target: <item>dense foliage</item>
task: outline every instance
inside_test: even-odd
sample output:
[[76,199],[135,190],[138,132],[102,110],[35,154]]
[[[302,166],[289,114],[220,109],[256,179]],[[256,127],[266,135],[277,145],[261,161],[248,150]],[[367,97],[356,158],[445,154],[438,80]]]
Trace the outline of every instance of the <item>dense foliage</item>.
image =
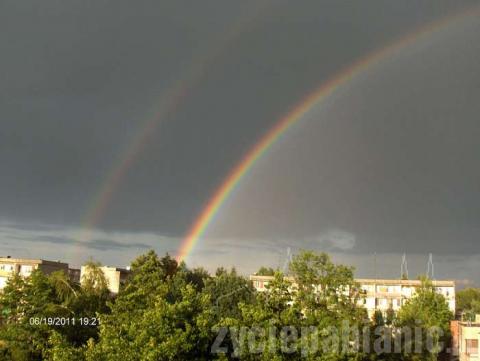
[[275,270],[274,269],[270,267],[265,267],[263,266],[259,268],[259,270],[254,274],[261,276],[272,276],[275,274]]
[[[436,359],[438,350],[427,352],[425,342],[416,346],[421,350],[414,355],[403,344],[396,354],[374,351],[376,339],[361,340],[356,330],[374,332],[375,327],[381,327],[383,337],[396,335],[405,336],[399,331],[403,327],[439,328],[445,333],[435,338],[436,346],[448,336],[448,324],[452,316],[443,297],[435,292],[427,279],[417,294],[397,313],[378,314],[370,321],[361,301],[363,294],[353,277],[353,268],[334,264],[327,254],[304,251],[293,257],[287,276],[269,268],[262,268],[259,273],[273,275],[264,292],[257,292],[250,281],[235,271],[219,268],[213,276],[202,268],[190,269],[183,263],[179,264],[168,255],[161,257],[151,251],[136,259],[132,264],[130,277],[115,298],[110,295],[104,278],[98,264],[89,263],[90,271],[80,284],[73,283],[61,272],[46,276],[37,271],[27,278],[13,275],[0,297],[2,315],[0,331],[0,360],[142,361],[147,360],[299,360],[415,360]],[[99,325],[57,325],[33,321],[50,317],[100,319]]]
[[[109,294],[103,274],[93,263],[86,266],[94,270],[81,284],[74,284],[62,270],[46,276],[36,269],[27,279],[17,275],[12,276],[0,296],[0,305],[2,309],[2,315],[0,331],[0,354],[3,360],[41,360],[50,356],[52,344],[62,343],[71,347],[73,353],[78,351],[72,348],[83,346],[90,340],[95,341],[98,337],[98,331],[96,326],[78,327],[78,321],[86,319],[91,320],[96,319],[98,314],[109,314],[109,309],[107,305]],[[58,325],[60,319],[67,320],[62,326]]]
[[480,314],[480,289],[476,288],[467,288],[457,292],[457,310],[462,314],[465,319],[473,321],[475,320],[475,315]]

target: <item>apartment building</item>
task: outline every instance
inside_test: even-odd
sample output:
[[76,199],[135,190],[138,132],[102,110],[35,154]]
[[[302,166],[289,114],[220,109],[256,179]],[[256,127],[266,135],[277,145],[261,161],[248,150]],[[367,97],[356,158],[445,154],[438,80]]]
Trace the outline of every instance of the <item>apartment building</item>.
[[[405,302],[415,294],[417,288],[421,286],[421,280],[373,279],[356,279],[364,295],[360,302],[366,309],[370,318],[378,310],[385,314],[387,310],[392,309],[397,312]],[[437,292],[443,295],[447,300],[450,310],[455,313],[455,285],[454,281],[446,281],[434,280],[432,282]],[[256,290],[262,292],[266,290],[266,287],[273,277],[271,276],[265,276],[251,275],[250,278]]]
[[479,345],[480,343],[480,316],[477,315],[475,322],[451,321],[452,345],[452,349],[454,352],[454,356],[457,356],[459,361],[480,361]]
[[[121,286],[126,280],[130,272],[128,269],[107,266],[103,266],[99,268],[101,269],[106,279],[109,291],[113,294],[117,294],[119,291]],[[88,275],[89,271],[89,266],[82,266],[80,272],[80,279]]]
[[76,268],[69,268],[68,273],[70,280],[76,283],[79,283],[80,281],[81,274],[81,270]]
[[28,259],[12,258],[8,256],[6,257],[0,257],[0,290],[4,288],[7,282],[8,278],[14,274],[20,274],[21,276],[28,277],[34,270],[39,269],[45,274],[49,274],[56,271],[61,270],[68,274],[68,264],[57,261],[51,261],[40,259]]
[[[88,268],[82,265],[81,269],[70,268],[67,263],[56,261],[51,261],[40,259],[33,259],[13,258],[9,256],[5,257],[0,257],[0,290],[4,288],[9,278],[14,274],[18,274],[24,277],[30,276],[33,271],[38,269],[47,275],[53,272],[61,270],[70,277],[71,280],[75,282],[80,282],[82,277],[88,272]],[[130,271],[127,269],[105,266],[101,268],[105,276],[110,292],[114,294],[118,293],[121,285],[125,282]]]
[[[385,312],[390,308],[397,312],[407,300],[415,295],[416,291],[421,285],[421,280],[403,280],[381,279],[358,279],[356,280],[360,285],[361,289],[364,291],[365,297],[363,302],[366,309],[372,314],[377,310]],[[432,283],[438,293],[444,296],[452,313],[455,313],[455,285],[454,281],[446,280],[433,280]]]

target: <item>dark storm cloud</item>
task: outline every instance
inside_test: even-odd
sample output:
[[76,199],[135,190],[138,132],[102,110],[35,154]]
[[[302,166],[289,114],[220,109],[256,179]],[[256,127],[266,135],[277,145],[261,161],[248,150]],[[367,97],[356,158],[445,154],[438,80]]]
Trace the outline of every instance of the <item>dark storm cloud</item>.
[[126,243],[117,241],[112,239],[94,239],[90,241],[80,241],[70,237],[50,235],[42,235],[42,232],[55,233],[61,233],[66,231],[60,227],[43,227],[22,225],[21,227],[13,226],[0,230],[3,240],[7,239],[28,242],[41,242],[76,247],[80,247],[90,249],[106,250],[135,249],[143,250],[152,248],[152,245],[140,243],[134,241]]
[[480,90],[478,79],[479,68],[480,47],[476,39],[480,24],[477,18],[472,17],[422,40],[361,75],[308,115],[262,160],[223,211],[210,231],[209,237],[241,239],[245,242],[260,237],[275,243],[297,245],[327,251],[342,250],[352,254],[366,254],[376,252],[401,254],[407,252],[422,254],[433,253],[443,255],[479,255],[480,173],[478,166],[480,127],[478,122]]
[[[205,64],[205,73],[198,84],[187,84],[187,96],[175,113],[171,113],[121,184],[101,226],[113,229],[151,229],[174,235],[182,234],[225,174],[238,159],[273,122],[306,92],[353,59],[422,23],[460,8],[469,3],[436,2],[434,8],[406,2],[347,4],[313,1],[297,6],[289,2],[271,2],[259,11],[257,1],[223,2],[142,1],[134,5],[127,1],[70,3],[22,1],[1,3],[0,40],[3,49],[0,64],[0,117],[3,123],[0,138],[0,163],[5,167],[0,180],[1,218],[60,223],[79,223],[111,167],[165,93],[210,49],[218,55]],[[252,18],[229,43],[216,45],[220,34],[230,29],[232,23],[243,18]]]
[[2,222],[0,226],[0,242],[2,255],[10,255],[16,257],[28,257],[64,260],[77,267],[81,265],[86,259],[93,258],[105,263],[116,265],[128,265],[134,257],[144,252],[148,249],[155,249],[160,255],[167,252],[174,254],[180,239],[168,237],[164,235],[148,232],[108,232],[97,230],[91,230],[89,240],[85,240],[83,230],[79,228],[57,225],[45,225]]
[[[31,231],[35,232],[40,231],[48,231],[61,229],[62,227],[54,225],[44,224],[30,224],[14,223],[8,222],[10,223],[4,224],[0,223],[0,232],[5,233],[9,233],[12,229],[16,230],[25,231]],[[3,226],[8,226],[6,227],[1,227]]]
[[29,240],[34,241],[40,241],[48,243],[59,244],[70,246],[76,246],[83,247],[91,249],[106,250],[114,250],[134,248],[135,249],[148,249],[152,247],[148,245],[140,243],[132,243],[124,244],[111,240],[94,240],[86,242],[80,242],[72,239],[59,237],[49,236],[34,236]]
[[[353,3],[308,0],[300,4],[287,1],[209,1],[195,2],[173,1],[106,1],[69,3],[54,1],[28,1],[0,3],[0,165],[0,219],[19,224],[17,231],[31,231],[50,238],[65,251],[80,241],[70,234],[79,227],[110,170],[165,95],[195,66],[201,70],[192,82],[186,82],[185,95],[178,107],[167,115],[122,180],[97,228],[117,233],[113,239],[99,231],[97,247],[120,250],[114,257],[133,258],[128,252],[130,242],[138,248],[160,242],[160,251],[174,251],[185,232],[229,170],[275,121],[314,88],[359,57],[428,22],[471,6],[475,1],[373,1]],[[439,144],[431,154],[414,138],[407,157],[387,157],[390,147],[400,146],[392,134],[411,134],[395,122],[379,129],[382,107],[377,114],[358,113],[360,127],[350,134],[341,124],[327,132],[333,141],[322,140],[322,152],[339,154],[335,161],[319,155],[318,166],[339,177],[321,186],[344,205],[329,204],[329,213],[314,207],[290,190],[290,209],[283,212],[292,220],[277,227],[275,211],[268,216],[268,209],[276,208],[279,200],[257,197],[271,203],[259,213],[275,231],[267,232],[253,222],[246,227],[253,232],[246,237],[234,227],[226,230],[226,243],[252,247],[248,240],[256,239],[266,251],[274,249],[278,238],[282,248],[293,242],[308,246],[321,243],[326,249],[365,253],[373,248],[400,249],[398,239],[409,238],[418,242],[441,235],[448,240],[460,235],[456,228],[464,230],[460,241],[464,250],[473,245],[475,231],[473,213],[478,198],[472,197],[474,177],[452,178],[438,171],[435,155],[455,163]],[[355,163],[349,172],[338,167],[348,149],[364,142],[371,145],[359,155],[376,155],[372,161],[384,167],[389,182],[374,185],[384,195],[378,198],[366,184],[370,179],[355,177]],[[456,148],[466,156],[476,149],[470,143],[476,133],[474,123],[455,134],[461,140],[444,148]],[[424,154],[431,160],[428,172],[445,180],[427,188],[433,178],[407,162]],[[294,159],[287,165],[311,191],[308,178],[318,181],[315,170],[307,171]],[[452,87],[456,78],[466,82],[465,72],[472,70],[450,67],[444,60],[442,75]],[[418,69],[405,81],[401,71],[395,80],[404,87],[431,81]],[[378,96],[383,102],[403,102],[406,95],[391,87]],[[418,234],[418,214],[425,214],[424,224],[435,225],[435,234]],[[400,170],[409,170],[420,186],[413,195]],[[344,210],[374,203],[356,223],[350,219],[357,212]],[[459,93],[455,101],[458,108],[468,106],[473,93]],[[479,59],[475,47],[459,46],[458,50],[472,59]],[[434,203],[437,193],[443,193],[439,210],[430,216],[428,203]],[[222,36],[238,23],[245,24],[225,43]],[[461,164],[471,164],[469,160],[451,167],[447,173],[466,174]],[[415,112],[421,113],[425,102],[419,93]],[[277,189],[288,186],[291,180],[275,179]],[[412,220],[384,226],[386,221],[394,218]],[[442,100],[448,109],[439,108],[438,113],[458,112]],[[335,141],[335,137],[349,137],[347,147]],[[219,254],[230,247],[220,243],[215,251]],[[446,125],[438,131],[455,132],[455,127]],[[449,181],[465,191],[452,192]],[[391,210],[381,212],[381,204],[392,204]],[[55,223],[59,229],[39,229]],[[469,87],[473,89],[476,77],[471,75]],[[355,187],[345,178],[361,182]],[[314,214],[326,215],[320,223]],[[277,164],[274,159],[266,171]],[[445,220],[456,218],[455,225]],[[321,195],[312,198],[322,202]]]

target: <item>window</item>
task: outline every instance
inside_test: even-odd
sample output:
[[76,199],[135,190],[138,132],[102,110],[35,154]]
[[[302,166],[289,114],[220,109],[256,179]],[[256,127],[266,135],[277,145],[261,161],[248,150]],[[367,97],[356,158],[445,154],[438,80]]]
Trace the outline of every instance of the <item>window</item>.
[[386,308],[388,305],[388,300],[384,298],[377,298],[376,301],[376,305],[377,307]]
[[365,294],[374,292],[374,286],[370,285],[362,285],[361,287],[363,291]]
[[405,295],[409,295],[410,293],[410,292],[409,288],[405,287],[402,287],[402,293]]
[[26,275],[26,276],[30,275],[33,269],[32,265],[21,265],[20,272],[22,275]]
[[466,352],[468,355],[473,354],[478,354],[478,339],[467,339],[466,342]]
[[13,270],[13,266],[8,264],[3,264],[1,265],[0,266],[0,270],[4,271],[8,271],[9,272]]
[[388,291],[388,287],[386,286],[378,286],[378,292],[385,293],[389,292]]

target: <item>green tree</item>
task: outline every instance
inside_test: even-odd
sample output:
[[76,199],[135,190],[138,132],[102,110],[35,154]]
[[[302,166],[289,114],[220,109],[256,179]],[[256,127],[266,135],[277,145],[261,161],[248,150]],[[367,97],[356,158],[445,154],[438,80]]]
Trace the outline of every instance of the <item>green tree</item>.
[[197,291],[202,291],[205,287],[206,283],[211,277],[209,273],[203,268],[199,267],[198,267],[191,270],[187,269],[186,280],[186,281],[194,286]]
[[[358,306],[359,290],[353,279],[353,269],[344,266],[333,264],[327,255],[304,251],[294,257],[289,267],[294,279],[285,277],[282,273],[277,272],[267,286],[265,292],[257,292],[255,302],[241,303],[239,307],[241,312],[240,317],[226,317],[219,322],[217,328],[228,327],[236,331],[236,337],[230,335],[225,344],[229,351],[223,356],[231,360],[237,357],[243,360],[296,360],[300,359],[311,360],[364,360],[366,355],[350,348],[350,343],[346,341],[347,350],[335,348],[334,340],[347,322],[352,327],[363,325],[366,317],[365,310]],[[262,349],[260,353],[252,352],[251,334],[241,337],[242,327],[247,327],[247,330],[259,330],[256,339]],[[285,340],[289,332],[302,332],[307,332],[286,348]],[[315,340],[320,342],[327,339],[333,340],[331,345],[315,345]],[[348,334],[347,339],[353,341],[353,335]]]
[[62,361],[66,360],[71,361],[85,361],[85,346],[81,347],[76,347],[71,344],[63,335],[55,331],[50,334],[48,341],[48,348],[45,353],[45,359],[51,361]]
[[[294,256],[289,266],[290,274],[292,275],[297,288],[294,302],[302,312],[304,326],[315,326],[328,337],[334,336],[329,330],[340,331],[346,329],[345,325],[352,329],[362,329],[368,322],[366,310],[359,305],[362,294],[358,284],[354,281],[353,267],[333,263],[328,254],[309,251],[303,251]],[[336,346],[324,349],[322,357],[334,360],[362,358],[366,356],[354,348],[356,341],[354,335],[349,333],[346,337],[350,338],[350,342],[342,345],[341,350]]]
[[385,323],[386,325],[390,326],[394,324],[396,318],[396,314],[394,310],[390,307],[386,312]]
[[[405,360],[437,360],[438,355],[441,351],[441,344],[445,345],[450,336],[450,322],[453,318],[453,315],[449,308],[447,301],[441,294],[437,293],[431,281],[426,278],[422,278],[422,284],[417,290],[415,296],[407,301],[399,311],[397,315],[396,326],[399,328],[407,328],[413,332],[417,327],[417,332],[420,331],[422,336],[417,342],[414,336],[411,339],[411,343],[406,342],[407,340],[403,340],[403,349]],[[418,354],[414,354],[415,350],[422,351]],[[429,345],[429,338],[431,344]]]
[[321,253],[317,254],[310,251],[304,251],[299,254],[294,256],[289,267],[290,271],[297,286],[297,294],[295,299],[300,305],[306,318],[312,317],[319,319],[349,320],[359,324],[367,317],[364,309],[358,306],[360,297],[362,296],[359,286],[355,281],[353,275],[353,268],[343,265],[334,264],[326,253]]
[[[95,287],[83,287],[71,281],[64,271],[55,272],[47,276],[39,270],[35,270],[29,277],[24,278],[17,274],[12,276],[0,295],[0,304],[3,310],[2,326],[0,328],[0,339],[4,342],[0,344],[0,352],[5,360],[38,360],[51,358],[50,349],[54,343],[61,339],[63,343],[71,346],[73,352],[79,353],[75,348],[81,348],[91,338],[96,338],[98,331],[97,327],[80,327],[74,323],[82,317],[95,317],[101,312],[107,311],[106,304],[108,297],[108,291],[97,283]],[[51,339],[54,334],[59,336]]]
[[176,262],[167,255],[161,259],[151,251],[132,262],[132,273],[125,287],[111,306],[111,313],[102,317],[99,341],[89,345],[86,354],[87,360],[116,360],[120,359],[128,361],[141,360],[198,360],[207,359],[212,335],[213,313],[209,296],[196,290],[195,286],[188,282],[184,266],[179,267]]
[[274,269],[270,267],[266,267],[262,266],[256,273],[256,275],[263,276],[272,276],[275,274],[275,270]]
[[465,317],[469,320],[473,321],[476,314],[480,314],[480,289],[476,288],[468,288],[461,290],[456,293],[456,302],[457,310],[461,313],[463,313]]
[[91,294],[96,294],[100,296],[108,292],[108,283],[103,272],[101,268],[101,264],[93,261],[88,261],[84,266],[84,273],[81,280],[81,285],[84,290]]
[[61,303],[61,298],[48,278],[36,269],[28,278],[23,278],[17,274],[11,277],[0,295],[0,303],[3,309],[7,310],[0,331],[0,339],[3,340],[2,353],[6,355],[6,359],[19,360],[41,360],[44,353],[48,347],[47,342],[52,327],[44,320],[53,317],[70,317],[70,311]]
[[[241,302],[238,306],[240,310],[240,315],[233,317],[225,317],[220,320],[217,325],[218,331],[223,327],[228,327],[231,332],[229,333],[224,341],[224,347],[227,347],[227,353],[223,356],[227,359],[258,360],[278,360],[297,359],[299,356],[298,352],[286,353],[282,352],[282,344],[280,336],[280,330],[285,326],[295,327],[300,329],[302,324],[300,311],[293,302],[294,297],[294,293],[292,289],[292,283],[286,279],[282,273],[276,272],[273,279],[266,287],[266,291],[257,293],[254,302]],[[248,336],[242,333],[244,329],[249,331],[257,329],[264,334],[259,335],[257,342],[264,346],[260,353],[254,351]],[[274,336],[273,341],[269,339],[269,334],[266,332],[270,332]]]
[[243,303],[252,303],[255,298],[255,290],[250,280],[237,274],[236,270],[233,268],[229,271],[222,268],[218,268],[215,275],[216,276],[206,280],[204,292],[209,296],[218,319],[227,317],[238,318],[240,315],[240,310],[239,305]]

